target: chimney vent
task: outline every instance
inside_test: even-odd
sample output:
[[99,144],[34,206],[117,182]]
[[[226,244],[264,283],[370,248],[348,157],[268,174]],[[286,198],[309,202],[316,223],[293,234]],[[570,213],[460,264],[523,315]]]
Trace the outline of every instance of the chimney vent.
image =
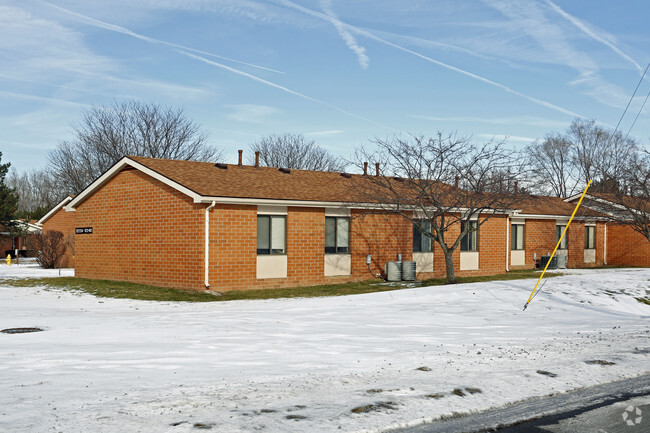
[[376,176],[379,177],[380,173],[380,164],[378,163],[375,164],[376,168]]
[[518,181],[515,181],[514,184],[514,194],[518,194]]
[[257,151],[255,153],[255,166],[256,168],[259,167],[259,159],[260,153],[261,152]]
[[455,176],[455,187],[458,187],[459,183],[459,176]]
[[367,175],[368,163],[369,162],[364,162],[364,173],[362,174]]
[[243,150],[238,150],[238,165],[241,166],[242,166],[242,160]]

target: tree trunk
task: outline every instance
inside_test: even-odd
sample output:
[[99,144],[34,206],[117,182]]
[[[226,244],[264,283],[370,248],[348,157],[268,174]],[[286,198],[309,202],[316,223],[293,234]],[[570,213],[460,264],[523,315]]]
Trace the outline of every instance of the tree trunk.
[[446,269],[446,280],[447,284],[452,284],[456,282],[453,261],[453,250],[445,250],[444,253]]

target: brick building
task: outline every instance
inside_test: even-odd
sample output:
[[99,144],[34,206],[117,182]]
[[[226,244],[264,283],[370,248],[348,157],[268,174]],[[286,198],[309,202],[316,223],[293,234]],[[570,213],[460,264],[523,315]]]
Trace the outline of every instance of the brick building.
[[30,237],[34,234],[41,232],[41,227],[37,225],[37,221],[13,220],[13,227],[0,226],[0,253],[4,259],[8,254],[15,258],[17,253],[19,256],[26,257],[31,255],[30,241]]
[[66,212],[64,208],[75,196],[68,196],[54,207],[36,223],[42,227],[43,233],[50,231],[58,231],[63,233],[66,246],[66,251],[58,266],[63,268],[75,266],[75,220],[73,212]]
[[[419,279],[445,276],[444,254],[436,243],[421,238],[408,221],[397,215],[369,211],[373,206],[356,206],[350,184],[363,181],[365,175],[356,175],[241,165],[220,164],[135,157],[125,157],[79,194],[43,217],[44,229],[59,227],[68,234],[75,228],[74,248],[77,277],[128,281],[176,288],[225,290],[284,287],[366,280],[384,271],[386,263],[399,259],[416,261]],[[535,266],[534,259],[553,251],[559,231],[568,221],[574,205],[558,198],[522,196],[515,208],[492,217],[453,254],[456,276],[495,274]],[[570,226],[567,242],[560,250],[570,268],[607,264],[607,225],[601,214],[593,211],[581,213]]]
[[[535,196],[521,196],[517,201],[515,207],[521,207],[511,213],[511,232],[510,255],[511,269],[532,268],[539,259],[552,253],[574,210],[576,204],[555,197]],[[556,253],[559,262],[566,263],[567,267],[572,268],[601,266],[607,264],[605,246],[607,219],[602,213],[582,207],[576,215]]]
[[[606,245],[606,264],[617,266],[639,266],[646,267],[650,266],[650,243],[646,237],[633,229],[631,225],[605,222],[602,237]],[[632,213],[639,211],[646,215],[650,213],[650,204],[645,198],[629,195],[621,197],[611,194],[598,193],[594,194],[587,194],[583,200],[582,207],[596,211],[621,220],[629,219]],[[573,196],[566,199],[567,203],[575,204],[580,196]],[[643,218],[637,221],[642,222]]]

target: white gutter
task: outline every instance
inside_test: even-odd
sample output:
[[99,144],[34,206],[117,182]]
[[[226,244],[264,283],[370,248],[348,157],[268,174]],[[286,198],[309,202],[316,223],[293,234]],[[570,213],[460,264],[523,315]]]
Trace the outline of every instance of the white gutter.
[[205,213],[205,243],[204,266],[204,284],[206,289],[210,289],[209,278],[209,218],[210,212],[215,206],[217,202],[214,201],[206,208]]
[[607,265],[607,223],[605,223],[605,236],[603,236],[603,264],[606,265]]
[[510,233],[511,231],[510,216],[507,216],[506,221],[507,226],[506,229],[506,272],[509,272],[510,250]]

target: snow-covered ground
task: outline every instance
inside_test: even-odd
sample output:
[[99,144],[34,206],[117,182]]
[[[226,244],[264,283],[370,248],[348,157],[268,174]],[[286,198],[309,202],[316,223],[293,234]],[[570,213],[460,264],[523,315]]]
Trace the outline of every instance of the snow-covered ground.
[[[644,269],[569,271],[569,275],[549,280],[525,313],[521,310],[535,282],[530,280],[421,288],[346,297],[202,303],[176,303],[107,299],[46,288],[17,288],[6,285],[2,279],[58,275],[58,271],[43,271],[30,264],[0,266],[0,328],[41,327],[46,331],[26,334],[0,334],[0,432],[187,432],[205,429],[222,432],[280,432],[383,431],[396,426],[413,425],[442,416],[476,411],[524,399],[634,376],[650,371],[650,307],[633,299],[650,295],[650,270]],[[609,361],[614,365],[588,364],[593,360]]]

